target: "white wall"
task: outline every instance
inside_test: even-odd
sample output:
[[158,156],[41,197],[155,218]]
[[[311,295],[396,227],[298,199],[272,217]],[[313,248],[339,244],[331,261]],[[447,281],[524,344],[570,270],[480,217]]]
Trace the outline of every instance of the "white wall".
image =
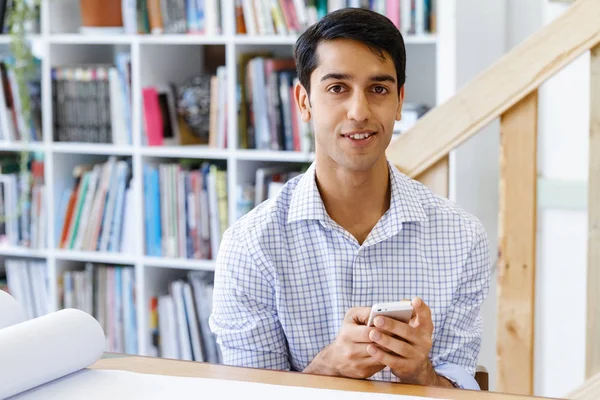
[[[585,363],[585,313],[587,246],[587,210],[539,209],[538,214],[534,381],[535,395],[558,397],[563,396],[583,383]],[[547,179],[587,181],[589,114],[589,55],[586,54],[542,86],[539,93],[539,128],[538,159],[540,177]],[[558,16],[569,5],[546,0],[456,0],[457,49],[456,84],[458,89],[501,56]],[[452,156],[451,196],[461,206],[482,220],[490,237],[490,249],[493,262],[497,261],[499,142],[499,127],[497,121],[477,136],[456,150]],[[492,278],[492,289],[484,307],[484,338],[480,361],[490,371],[491,389],[495,388],[496,366],[497,306],[494,274]]]
[[506,0],[507,6],[507,20],[506,43],[506,51],[510,50],[536,32],[543,26],[544,10],[547,0]]
[[[585,376],[586,284],[587,260],[587,210],[539,209],[538,214],[538,259],[536,283],[535,358],[535,393],[539,395],[559,397],[563,396],[583,383]],[[540,87],[538,161],[539,173],[542,178],[553,180],[586,181],[588,174],[588,157],[590,57],[588,52]],[[543,21],[548,24],[566,9],[568,5],[545,0],[544,5]]]

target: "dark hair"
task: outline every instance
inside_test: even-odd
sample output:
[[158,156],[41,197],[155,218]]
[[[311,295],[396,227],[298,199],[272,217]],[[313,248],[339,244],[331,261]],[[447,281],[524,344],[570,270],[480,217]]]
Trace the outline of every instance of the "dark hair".
[[404,40],[398,28],[385,16],[367,9],[353,8],[345,8],[325,15],[319,22],[309,27],[297,40],[294,49],[294,55],[298,77],[300,82],[310,95],[310,77],[312,73],[318,66],[317,47],[320,42],[337,39],[351,39],[365,44],[376,54],[384,60],[386,52],[390,55],[395,65],[397,78],[398,92],[405,82],[406,56]]

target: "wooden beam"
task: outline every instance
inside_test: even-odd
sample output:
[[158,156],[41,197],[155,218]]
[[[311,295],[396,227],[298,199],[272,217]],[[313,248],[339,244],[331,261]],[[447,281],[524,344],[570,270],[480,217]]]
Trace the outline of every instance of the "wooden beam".
[[387,156],[401,171],[414,178],[430,167],[452,150],[500,116],[527,95],[538,88],[544,81],[600,42],[600,0],[578,0],[560,16],[507,54],[463,88],[446,102],[425,114],[411,130],[401,135],[388,146]]
[[534,310],[536,235],[537,134],[538,108],[538,95],[537,90],[526,97],[503,115],[501,119],[501,162],[499,233],[498,290],[497,383],[499,391],[527,395],[531,395],[533,391]]
[[588,261],[587,284],[587,319],[586,342],[586,377],[590,378],[600,372],[600,208],[599,204],[600,200],[600,44],[591,51],[590,113],[589,165],[588,192]]
[[449,156],[444,157],[431,167],[416,178],[419,181],[429,187],[432,191],[441,196],[448,197],[449,193]]

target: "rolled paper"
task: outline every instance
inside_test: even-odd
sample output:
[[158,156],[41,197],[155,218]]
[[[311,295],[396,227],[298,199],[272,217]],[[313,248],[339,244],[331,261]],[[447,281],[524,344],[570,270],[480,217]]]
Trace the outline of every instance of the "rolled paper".
[[54,380],[87,367],[91,365],[100,358],[105,349],[105,336],[99,323],[90,315],[82,311],[74,309],[66,309],[17,324],[0,330],[0,400],[9,397]]

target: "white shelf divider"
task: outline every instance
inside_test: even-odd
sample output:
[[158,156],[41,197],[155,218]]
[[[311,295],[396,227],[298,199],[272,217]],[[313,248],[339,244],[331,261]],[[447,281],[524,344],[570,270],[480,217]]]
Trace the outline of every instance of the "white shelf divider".
[[230,37],[224,36],[213,36],[189,34],[173,35],[175,34],[165,34],[161,35],[139,35],[134,39],[142,44],[161,44],[184,45],[225,45],[231,40]]
[[141,148],[140,151],[141,155],[148,157],[160,157],[181,158],[204,159],[226,159],[230,156],[231,152],[225,149],[217,149],[204,146],[193,146],[146,146]]
[[[52,34],[47,36],[47,40],[52,44],[129,44],[138,43],[142,44],[205,45],[224,45],[228,44],[245,45],[294,45],[299,35],[223,35],[219,36],[213,35],[187,34],[164,34],[126,35],[93,35],[73,33],[64,33],[60,34]],[[437,37],[435,34],[423,34],[419,35],[405,35],[404,40],[406,45],[419,44],[437,44]],[[0,44],[10,42],[10,35],[0,35]],[[43,36],[32,36],[31,39],[39,39]]]
[[77,143],[56,142],[52,143],[52,148],[55,153],[80,154],[114,155],[131,156],[135,151],[133,146],[123,145],[118,145],[94,143]]
[[309,153],[290,151],[281,151],[259,150],[249,150],[241,149],[235,151],[234,158],[238,160],[255,161],[268,161],[291,162],[312,162],[314,159],[314,153]]
[[[294,45],[299,35],[237,35],[233,38],[233,42],[238,45]],[[434,34],[421,34],[419,35],[404,35],[403,37],[406,45],[421,44],[437,44],[437,36]]]
[[[132,145],[135,150],[132,159],[132,170],[134,179],[131,181],[133,204],[138,205],[133,208],[134,216],[133,221],[136,232],[145,232],[144,217],[143,174],[143,161],[140,153],[142,125],[140,72],[141,74],[140,55],[141,47],[138,41],[131,44],[131,64],[132,76],[131,80],[132,100],[131,116],[132,120]],[[144,283],[144,266],[142,262],[145,246],[145,234],[132,235],[136,239],[134,245],[134,261],[136,289],[136,316],[138,347],[138,353],[144,354],[147,347],[147,330],[141,327],[148,327],[146,313],[150,306],[142,300],[146,299]]]
[[128,254],[104,252],[82,251],[60,249],[57,249],[49,251],[56,260],[75,261],[84,263],[87,262],[112,264],[123,265],[134,265],[136,262],[136,257],[132,254]]
[[39,258],[43,259],[49,257],[48,251],[44,249],[34,249],[23,247],[6,246],[4,247],[0,247],[0,256],[5,257],[18,257]]
[[48,36],[48,40],[50,44],[105,44],[109,45],[120,44],[131,44],[137,40],[137,36],[131,35],[95,35],[73,34],[53,34]]
[[41,151],[45,150],[43,142],[8,142],[0,141],[0,151]]
[[147,267],[156,267],[178,269],[213,271],[215,270],[215,261],[211,260],[200,260],[181,258],[172,258],[150,257],[144,257],[143,264]]
[[235,44],[242,45],[292,45],[297,41],[298,36],[292,36],[288,35],[284,36],[272,35],[236,35],[233,40]]
[[49,311],[53,312],[58,310],[60,306],[58,289],[59,283],[56,266],[56,262],[50,249],[54,249],[55,245],[55,227],[58,222],[55,213],[54,178],[54,155],[52,151],[53,128],[52,109],[52,99],[51,58],[49,49],[49,45],[46,39],[49,29],[50,19],[48,2],[42,2],[40,11],[41,23],[41,35],[36,44],[36,48],[39,53],[38,57],[42,57],[41,62],[41,78],[42,122],[43,140],[45,152],[44,155],[44,177],[46,201],[44,205],[46,208],[46,232],[47,256],[46,260],[48,272],[48,281]]

